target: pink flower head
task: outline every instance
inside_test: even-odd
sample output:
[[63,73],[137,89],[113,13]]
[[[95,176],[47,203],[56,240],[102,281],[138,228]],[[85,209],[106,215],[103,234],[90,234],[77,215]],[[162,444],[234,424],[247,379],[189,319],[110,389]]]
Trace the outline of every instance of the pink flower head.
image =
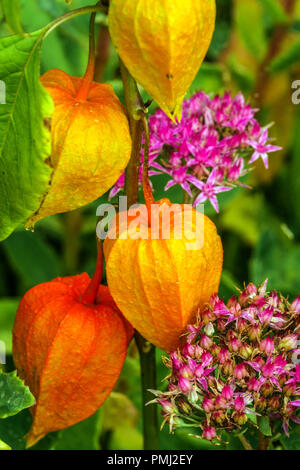
[[[268,162],[268,154],[281,148],[270,144],[267,128],[262,129],[254,117],[258,110],[251,107],[240,94],[233,98],[228,92],[223,96],[211,97],[200,91],[183,103],[182,121],[174,123],[161,110],[157,110],[149,119],[150,140],[149,145],[149,174],[154,176],[160,174],[165,174],[170,178],[165,187],[166,191],[172,187],[179,186],[192,198],[194,205],[209,201],[217,212],[219,208],[217,197],[220,193],[230,190],[237,185],[245,186],[240,180],[249,170],[249,165],[261,156],[266,166]],[[124,186],[124,175],[122,175],[110,192],[110,198],[116,195]],[[140,171],[140,182],[142,179],[142,171]],[[143,148],[140,160],[143,160]]]

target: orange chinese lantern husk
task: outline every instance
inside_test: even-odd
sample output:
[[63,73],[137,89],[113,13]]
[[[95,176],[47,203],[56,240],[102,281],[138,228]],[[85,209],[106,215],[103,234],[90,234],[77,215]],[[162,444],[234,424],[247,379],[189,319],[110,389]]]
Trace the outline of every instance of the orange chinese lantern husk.
[[[152,238],[148,224],[148,215],[141,216],[139,226],[139,235],[148,235],[148,239],[136,239],[134,233],[136,224],[130,225],[134,219],[128,212],[121,214],[121,219],[116,219],[108,234],[104,244],[107,278],[110,291],[117,305],[129,322],[151,343],[168,352],[180,344],[180,337],[186,327],[195,317],[198,307],[202,307],[218,289],[222,269],[223,253],[222,244],[215,227],[208,217],[200,215],[197,228],[200,239],[196,249],[192,249],[190,244],[195,242],[195,225],[196,211],[189,206],[184,206],[186,211],[190,211],[191,221],[180,224],[183,206],[177,205],[177,213],[171,220],[171,236],[163,239],[160,219],[157,239]],[[162,212],[172,205],[164,200],[161,204]],[[141,206],[140,211],[144,212],[145,206]],[[114,240],[115,226],[117,236]]]
[[117,180],[124,170],[129,160],[131,151],[131,141],[127,117],[121,104],[110,85],[91,82],[84,94],[81,90],[87,79],[72,77],[60,70],[54,69],[41,76],[41,82],[53,99],[55,106],[51,121],[52,143],[52,152],[48,162],[53,169],[49,190],[42,200],[39,210],[27,222],[27,226],[31,227],[38,220],[53,214],[69,211],[80,207],[95,200],[106,192]]
[[[19,375],[29,387],[36,399],[36,404],[32,409],[33,423],[27,438],[27,447],[32,446],[47,433],[68,427],[90,416],[100,407],[112,390],[119,376],[125,359],[127,345],[133,334],[132,326],[124,323],[121,315],[110,296],[107,287],[101,286],[98,291],[98,303],[88,304],[81,300],[90,282],[89,276],[85,273],[77,276],[61,278],[36,286],[28,291],[21,300],[17,313],[13,330],[13,356]],[[104,299],[103,305],[100,298]]]
[[183,99],[197,73],[209,47],[214,29],[216,11],[215,0],[183,0],[111,0],[109,10],[109,27],[112,40],[119,55],[131,74],[146,90],[171,119],[181,117]]

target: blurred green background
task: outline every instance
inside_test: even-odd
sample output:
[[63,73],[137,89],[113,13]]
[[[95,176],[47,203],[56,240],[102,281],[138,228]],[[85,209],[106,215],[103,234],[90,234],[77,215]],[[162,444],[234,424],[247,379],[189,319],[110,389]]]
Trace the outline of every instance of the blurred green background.
[[[275,122],[269,133],[284,150],[270,155],[270,168],[268,172],[258,163],[247,179],[253,190],[236,189],[219,197],[221,212],[217,216],[207,203],[205,210],[216,224],[224,244],[224,269],[219,293],[227,299],[245,282],[252,281],[258,283],[269,277],[269,288],[276,289],[293,299],[300,291],[300,105],[292,103],[292,83],[300,78],[300,0],[217,0],[217,20],[215,33],[207,57],[190,90],[190,94],[201,89],[210,93],[222,93],[229,89],[235,94],[241,90],[253,106],[260,108],[258,119],[262,125]],[[57,277],[86,271],[92,275],[95,261],[95,231],[98,200],[81,210],[48,218],[37,224],[34,233],[19,229],[0,245],[0,339],[6,343],[8,356],[7,371],[14,368],[11,357],[11,330],[19,299],[30,287]],[[115,390],[100,411],[87,420],[61,432],[49,435],[33,448],[39,449],[142,449],[140,382],[139,363],[136,348],[132,343],[121,377]],[[83,16],[69,22],[52,32],[43,45],[41,73],[51,68],[60,68],[71,74],[79,76],[84,74],[88,52],[88,16]],[[22,31],[32,32],[70,9],[93,4],[94,0],[74,0],[68,5],[65,0],[20,0],[19,15],[5,17],[0,5],[0,37]],[[111,83],[119,97],[123,100],[118,59],[110,42],[105,17],[97,16],[98,51],[96,73],[96,80]],[[30,413],[26,410],[14,417],[0,421],[0,438],[15,449],[25,448],[22,437],[30,427]],[[179,431],[172,437],[166,428],[160,433],[161,449],[192,449],[211,448],[210,444]],[[182,202],[182,191],[176,187],[163,194],[166,178],[155,176],[153,182],[157,199],[164,194],[175,202]],[[291,438],[283,440],[283,448],[299,448],[300,432]],[[158,350],[157,357],[159,381],[166,375]],[[227,436],[231,448],[238,449],[242,446],[236,438]],[[148,95],[141,89],[145,100]]]

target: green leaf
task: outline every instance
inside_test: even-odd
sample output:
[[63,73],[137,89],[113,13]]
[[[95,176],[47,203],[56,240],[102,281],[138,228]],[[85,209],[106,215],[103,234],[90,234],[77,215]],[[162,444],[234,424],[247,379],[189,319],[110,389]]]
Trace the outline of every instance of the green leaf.
[[295,64],[299,63],[300,59],[300,39],[288,43],[284,50],[280,52],[270,64],[269,69],[272,72],[279,72],[288,68]]
[[262,434],[266,436],[271,436],[272,434],[269,418],[264,416],[260,416],[258,420],[259,428]]
[[101,416],[101,410],[98,411],[88,418],[64,430],[59,433],[57,441],[54,446],[54,450],[99,450],[100,448],[99,442],[101,426],[102,417]]
[[11,354],[12,350],[12,329],[16,312],[18,307],[18,303],[19,303],[18,299],[6,298],[0,300],[0,341],[4,342],[5,346],[5,350],[6,354]]
[[274,289],[279,291],[285,295],[298,296],[300,289],[300,274],[299,270],[300,262],[300,245],[293,242],[286,237],[283,232],[279,232],[276,226],[262,232],[259,242],[255,248],[253,257],[250,263],[251,275],[251,280],[256,283],[259,284],[267,278],[269,279],[268,285],[270,289]]
[[224,87],[224,71],[220,65],[218,64],[203,63],[190,89],[187,97],[191,96],[196,92],[201,90],[207,93],[214,93],[221,92]]
[[11,447],[1,440],[0,441],[0,450],[11,450]]
[[290,421],[289,426],[289,433],[290,437],[286,437],[285,433],[282,433],[280,440],[286,450],[299,450],[300,446],[300,426]]
[[8,373],[0,372],[0,418],[6,418],[14,415],[18,413],[24,409],[34,405],[35,400],[29,389],[29,387],[24,385],[24,383],[21,379],[17,377],[15,370],[14,372]]
[[291,206],[293,207],[294,213],[296,217],[296,222],[300,228],[300,213],[299,198],[300,176],[300,157],[299,159],[300,151],[300,110],[299,108],[296,118],[295,125],[295,129],[293,143],[291,151],[292,151],[292,156],[291,169],[288,176],[289,183],[289,187],[291,194]]
[[289,18],[285,11],[283,6],[280,2],[280,0],[261,0],[262,6],[263,4],[264,12],[265,16],[272,21],[272,25],[282,24],[288,21]]
[[0,420],[0,439],[7,443],[13,450],[24,450],[26,443],[24,437],[29,431],[32,422],[32,418],[30,413],[28,409],[26,409],[13,416],[6,419]]
[[14,34],[23,34],[23,31],[21,23],[21,9],[20,5],[19,0],[1,0],[1,4],[5,20],[7,24]]
[[244,44],[249,52],[260,61],[262,61],[267,51],[267,43],[263,18],[263,11],[259,0],[235,0],[235,19],[238,32]]
[[52,170],[45,162],[51,153],[51,136],[47,122],[53,111],[53,102],[40,83],[39,79],[40,71],[40,51],[44,29],[26,36],[16,35],[0,39],[0,79],[6,84],[6,104],[0,104],[0,240],[4,239],[11,234],[18,224],[23,222],[39,208],[43,196],[46,192],[48,187]]
[[59,261],[56,254],[53,249],[40,238],[37,235],[27,231],[17,231],[8,239],[3,242],[3,247],[12,266],[19,275],[25,280],[27,287],[31,287],[37,284],[49,281],[59,276],[60,270]]

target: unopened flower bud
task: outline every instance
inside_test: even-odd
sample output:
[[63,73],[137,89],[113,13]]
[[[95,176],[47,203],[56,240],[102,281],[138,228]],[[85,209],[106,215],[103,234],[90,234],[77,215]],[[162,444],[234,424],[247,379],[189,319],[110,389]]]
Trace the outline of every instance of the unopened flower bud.
[[231,400],[231,399],[233,396],[233,391],[230,385],[225,385],[222,390],[222,395],[227,401]]
[[247,360],[248,359],[251,357],[253,350],[251,346],[246,343],[243,343],[239,351],[239,355],[243,358]]
[[205,309],[201,314],[201,318],[204,324],[206,325],[211,322],[215,321],[216,317],[214,313],[209,309]]
[[157,402],[161,405],[162,409],[162,412],[167,415],[172,414],[177,412],[177,408],[175,404],[168,400],[166,400],[158,399]]
[[182,412],[187,415],[191,414],[193,410],[189,403],[182,399],[181,398],[178,402],[178,406],[181,412]]
[[233,414],[233,418],[236,423],[241,426],[242,426],[246,423],[248,419],[246,415],[246,413],[242,412],[234,412]]
[[260,391],[264,397],[268,397],[272,395],[274,391],[274,389],[272,385],[268,382],[264,382],[266,383],[263,383],[260,389]]
[[213,343],[213,340],[206,335],[202,335],[202,336],[200,340],[200,346],[205,349],[210,349]]
[[225,408],[227,404],[227,401],[225,397],[221,395],[218,395],[215,399],[215,407],[216,409]]
[[238,352],[241,346],[241,341],[234,337],[232,337],[228,342],[228,347],[230,351],[234,352]]
[[234,369],[234,365],[233,361],[229,360],[227,360],[223,365],[222,370],[225,376],[229,376],[232,375]]
[[194,374],[190,367],[186,365],[184,365],[184,366],[180,368],[180,372],[181,376],[186,378],[190,379],[194,377]]
[[254,377],[253,377],[249,380],[248,385],[248,390],[251,391],[257,392],[259,390],[260,386],[260,382]]
[[265,353],[265,354],[269,356],[272,355],[272,354],[274,350],[274,341],[271,337],[267,337],[261,341],[259,346],[260,350],[261,351]]
[[195,357],[195,346],[188,343],[184,344],[183,353],[185,356],[189,356],[193,358]]
[[212,417],[215,422],[219,424],[222,424],[226,418],[226,416],[224,412],[220,409],[219,410],[215,410],[212,414]]
[[255,402],[255,407],[258,412],[263,412],[265,409],[267,405],[267,401],[265,397],[264,396],[260,396]]
[[291,305],[291,311],[296,313],[300,313],[300,296],[298,296],[293,302]]
[[217,437],[215,428],[213,427],[205,427],[203,431],[202,437],[205,439],[210,440],[208,441],[215,439]]
[[249,375],[247,371],[247,369],[244,363],[240,363],[235,366],[233,373],[234,377],[238,380],[242,380],[243,379]]
[[248,325],[247,321],[243,318],[239,318],[237,322],[237,329],[239,333],[244,333],[248,327]]
[[207,397],[204,397],[202,402],[202,406],[203,410],[207,413],[209,413],[214,410],[214,405],[213,400]]
[[295,382],[289,382],[291,383],[287,384],[283,387],[283,391],[285,395],[289,397],[294,395],[296,392],[296,386]]
[[226,320],[224,320],[221,318],[220,317],[217,321],[217,328],[219,332],[221,332],[225,331],[226,327],[225,324],[226,326]]
[[234,409],[237,411],[243,411],[245,408],[245,402],[243,397],[242,396],[238,396],[234,401]]
[[298,336],[300,335],[296,334],[290,334],[292,335],[288,335],[281,339],[281,340],[278,347],[280,348],[278,349],[284,349],[282,350],[288,351],[296,348],[297,346]]
[[215,357],[217,357],[221,350],[221,347],[214,343],[210,349],[211,354]]
[[271,411],[275,411],[279,409],[280,407],[280,398],[281,397],[274,395],[267,401],[267,406]]
[[213,336],[214,332],[214,327],[212,323],[210,322],[205,326],[204,331],[206,334],[206,335],[210,337]]
[[224,364],[227,360],[230,360],[230,352],[226,349],[221,349],[217,356],[217,358],[220,363],[220,364]]
[[251,326],[248,332],[249,339],[252,341],[258,341],[261,335],[261,328],[259,324],[254,324],[256,325]]
[[185,394],[189,393],[192,390],[193,386],[191,382],[186,378],[180,375],[178,383],[179,387],[182,391]]

